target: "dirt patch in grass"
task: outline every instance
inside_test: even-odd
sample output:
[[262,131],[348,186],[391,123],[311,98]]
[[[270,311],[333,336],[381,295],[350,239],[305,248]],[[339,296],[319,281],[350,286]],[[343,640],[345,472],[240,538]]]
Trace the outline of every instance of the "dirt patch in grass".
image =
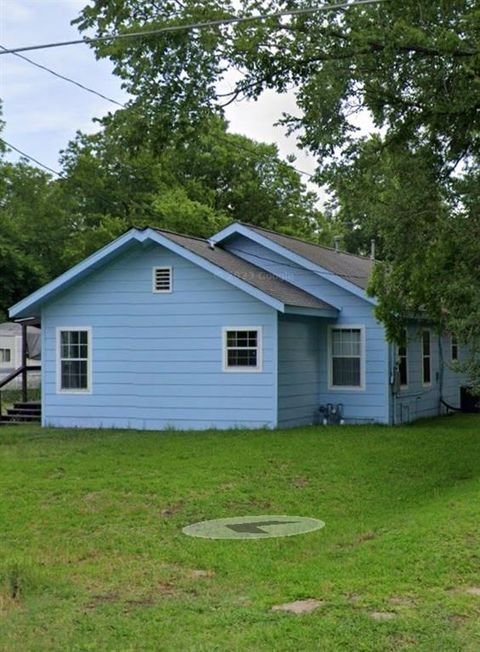
[[177,501],[177,502],[170,505],[163,509],[161,513],[162,517],[167,518],[168,518],[182,511],[184,507],[184,502],[182,501]]
[[390,621],[396,619],[398,616],[398,614],[394,612],[384,611],[374,611],[370,613],[370,616],[373,620],[381,622]]
[[480,586],[472,586],[474,587],[469,587],[465,589],[465,593],[466,593],[469,595],[480,597]]
[[194,569],[189,572],[189,577],[193,579],[205,579],[212,578],[215,576],[215,572],[210,570]]
[[416,600],[408,596],[394,595],[389,600],[390,604],[393,606],[408,607],[412,607],[416,606]]
[[0,616],[8,614],[15,610],[19,609],[21,605],[19,601],[6,594],[0,593]]
[[107,604],[115,603],[119,601],[120,597],[118,593],[114,592],[106,592],[108,593],[97,594],[93,595],[90,600],[86,605],[86,609],[95,609]]
[[295,601],[290,603],[286,603],[278,605],[273,606],[271,609],[272,612],[283,612],[292,613],[297,615],[310,613],[324,605],[324,601],[311,598],[310,599],[300,600]]
[[309,485],[310,482],[309,482],[308,478],[304,477],[298,477],[293,479],[291,484],[295,487],[298,488],[303,488]]

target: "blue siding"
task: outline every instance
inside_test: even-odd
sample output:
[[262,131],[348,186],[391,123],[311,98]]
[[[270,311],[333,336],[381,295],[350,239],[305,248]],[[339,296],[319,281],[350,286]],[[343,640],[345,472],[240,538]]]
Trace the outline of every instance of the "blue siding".
[[279,316],[278,331],[279,342],[278,352],[278,426],[286,427],[311,424],[314,419],[315,412],[318,407],[318,391],[320,379],[319,332],[319,326],[320,320],[313,318],[300,318]]
[[[412,421],[421,418],[434,416],[445,413],[445,409],[440,404],[440,399],[442,394],[445,401],[454,407],[460,407],[460,387],[465,381],[464,375],[454,372],[450,365],[451,359],[450,338],[446,336],[439,338],[431,328],[431,383],[428,387],[423,385],[423,366],[421,332],[423,327],[416,325],[410,325],[407,330],[408,337],[407,346],[407,360],[408,386],[400,389],[400,391],[394,400],[394,407],[395,423],[402,423]],[[465,354],[465,350],[459,347],[460,357]],[[441,373],[443,359],[443,381]]]
[[[134,251],[123,255],[103,269],[97,271],[44,306],[42,312],[43,346],[43,425],[69,427],[126,427],[143,429],[186,428],[274,427],[276,423],[277,363],[277,314],[275,310],[163,247],[143,248],[139,246]],[[92,393],[83,395],[59,394],[56,390],[56,327],[87,326],[92,327],[93,361]],[[222,372],[222,330],[224,326],[261,326],[263,330],[263,372]],[[171,265],[173,269],[173,292],[169,294],[152,294],[152,266]]]
[[[372,305],[368,302],[320,276],[315,272],[303,269],[285,258],[271,251],[246,237],[239,236],[228,241],[223,246],[253,263],[266,269],[329,303],[340,310],[339,318],[335,321],[323,319],[319,320],[319,343],[320,377],[318,392],[318,404],[333,403],[343,403],[345,420],[352,422],[370,422],[389,423],[389,364],[388,347],[383,326],[375,319]],[[328,360],[327,339],[328,325],[334,323],[340,325],[365,325],[366,347],[366,385],[364,390],[332,390],[328,388]]]

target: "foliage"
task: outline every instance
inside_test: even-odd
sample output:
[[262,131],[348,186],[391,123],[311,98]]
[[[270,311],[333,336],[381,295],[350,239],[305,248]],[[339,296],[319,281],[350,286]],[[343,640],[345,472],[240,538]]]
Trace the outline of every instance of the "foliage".
[[[67,650],[207,650],[364,652],[405,649],[417,652],[477,650],[480,633],[478,584],[478,543],[480,452],[477,416],[463,416],[429,421],[398,428],[358,426],[302,428],[291,431],[170,432],[47,430],[29,426],[2,426],[0,441],[0,521],[2,525],[2,553],[0,557],[0,647],[1,651],[52,652]],[[316,517],[327,523],[324,529],[305,535],[258,541],[214,541],[189,538],[182,534],[183,526],[213,517],[278,514]],[[272,606],[307,597],[322,600],[324,606],[305,616],[270,612]],[[393,621],[376,622],[371,612],[394,612]]]
[[[454,330],[476,350],[480,348],[480,264],[478,170],[480,159],[480,8],[477,0],[408,0],[290,17],[128,40],[105,41],[95,45],[97,56],[111,58],[127,89],[157,108],[169,124],[179,124],[187,114],[190,124],[202,121],[206,109],[222,113],[221,103],[244,97],[256,98],[268,88],[282,93],[293,87],[300,113],[283,117],[287,129],[298,134],[300,143],[318,156],[317,181],[327,183],[334,194],[332,209],[349,248],[365,253],[371,237],[375,237],[383,264],[379,265],[371,289],[380,301],[379,315],[393,338],[398,334],[407,315],[422,314],[440,329]],[[192,0],[158,3],[148,0],[139,8],[134,0],[118,0],[113,4],[98,0],[84,10],[77,22],[81,30],[92,29],[99,35],[150,29],[166,25],[195,22],[234,14],[233,4]],[[236,12],[241,15],[272,13],[300,6],[287,0],[243,0]],[[215,91],[229,66],[241,73],[232,92],[219,99]],[[359,114],[370,118],[375,132],[367,137],[354,124]],[[480,385],[480,362],[471,358],[471,380]]]
[[316,194],[307,191],[297,172],[280,160],[275,146],[256,143],[243,136],[228,134],[225,121],[211,116],[202,126],[176,137],[173,133],[169,144],[152,142],[147,135],[150,131],[135,125],[135,110],[130,107],[104,119],[102,130],[94,135],[79,134],[63,155],[65,179],[63,190],[73,203],[77,215],[76,232],[71,244],[71,259],[80,253],[84,255],[133,225],[142,226],[150,225],[206,237],[233,220],[245,221],[297,233],[319,234],[324,220],[316,205]]
[[62,271],[62,253],[65,247],[69,229],[68,215],[62,208],[59,189],[52,184],[49,176],[35,168],[28,165],[23,161],[17,164],[0,161],[0,277],[2,281],[2,290],[0,296],[0,318],[4,318],[8,307]]
[[171,133],[169,144],[149,141],[149,131],[141,129],[135,119],[137,109],[130,107],[105,118],[98,133],[91,135],[79,133],[62,154],[62,177],[54,179],[23,161],[16,165],[0,161],[0,276],[4,284],[0,298],[0,313],[27,294],[133,226],[154,226],[204,237],[211,235],[233,220],[247,221],[293,233],[321,237],[325,220],[316,206],[316,194],[307,191],[297,172],[280,160],[276,146],[257,143],[245,137],[228,133],[224,120],[210,116],[203,126],[177,137]]

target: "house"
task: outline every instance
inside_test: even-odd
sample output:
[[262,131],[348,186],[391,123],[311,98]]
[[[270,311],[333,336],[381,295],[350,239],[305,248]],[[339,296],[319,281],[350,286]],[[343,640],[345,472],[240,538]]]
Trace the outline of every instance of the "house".
[[328,421],[393,424],[442,413],[442,399],[457,408],[463,379],[449,365],[463,354],[457,342],[447,335],[438,337],[429,324],[411,321],[405,345],[399,349],[386,340],[384,328],[374,317],[375,300],[365,293],[374,261],[245,224],[235,223],[206,240],[149,228],[134,228],[9,309],[11,318],[39,318],[42,328],[42,423],[47,426],[158,429],[168,428],[191,429],[247,427],[285,427]]
[[[0,323],[0,382],[5,378],[13,371],[22,365],[22,324],[11,322]],[[38,360],[40,356],[40,329],[34,326],[26,326],[27,366],[38,365]],[[28,380],[30,387],[38,387],[40,383],[40,374],[36,371],[30,371]],[[17,377],[8,384],[8,389],[18,388],[21,384],[21,378]]]

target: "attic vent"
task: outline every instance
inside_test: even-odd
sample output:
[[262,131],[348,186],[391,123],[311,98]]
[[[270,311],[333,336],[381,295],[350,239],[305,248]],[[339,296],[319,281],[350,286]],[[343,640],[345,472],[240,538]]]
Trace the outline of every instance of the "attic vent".
[[153,292],[158,293],[168,293],[172,292],[172,267],[153,267]]

